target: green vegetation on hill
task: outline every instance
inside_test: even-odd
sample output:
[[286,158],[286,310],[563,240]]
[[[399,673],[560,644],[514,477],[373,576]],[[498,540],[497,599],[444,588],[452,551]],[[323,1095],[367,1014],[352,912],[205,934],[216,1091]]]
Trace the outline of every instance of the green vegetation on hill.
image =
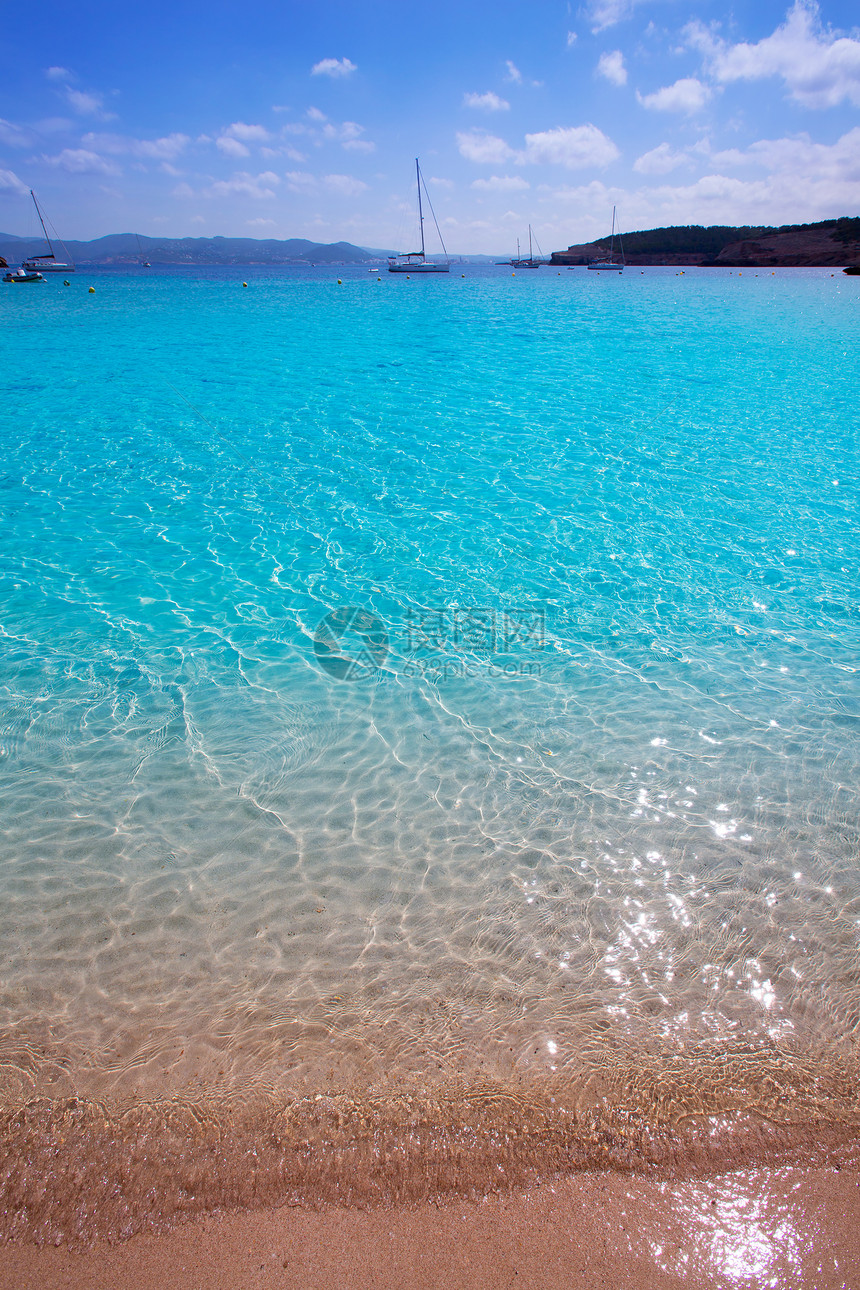
[[[833,239],[846,244],[860,240],[860,218],[843,217],[810,224],[800,224],[777,226],[672,226],[623,234],[624,251],[631,256],[647,254],[692,254],[715,257],[724,247],[733,243],[781,233],[831,229]],[[594,244],[609,247],[610,237],[603,237]]]
[[832,235],[833,239],[845,245],[860,242],[860,217],[842,217],[836,221],[836,228]]
[[[649,254],[689,254],[716,255],[725,246],[732,242],[759,235],[764,231],[760,228],[723,226],[673,226],[622,234],[625,252],[630,255]],[[596,244],[609,247],[610,237],[598,239]]]

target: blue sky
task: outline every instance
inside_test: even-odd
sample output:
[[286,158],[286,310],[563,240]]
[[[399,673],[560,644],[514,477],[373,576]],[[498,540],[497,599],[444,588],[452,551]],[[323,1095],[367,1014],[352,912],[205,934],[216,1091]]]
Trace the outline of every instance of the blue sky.
[[20,10],[7,7],[5,55],[0,93],[0,231],[23,234],[35,231],[27,190],[34,187],[62,235],[85,238],[129,230],[152,236],[296,236],[404,249],[413,228],[412,158],[419,154],[448,248],[456,252],[509,253],[532,222],[544,252],[607,232],[614,203],[625,230],[676,223],[781,223],[860,213],[860,33],[854,4],[758,0],[729,7],[704,0],[586,0],[585,4],[437,1],[433,6],[325,1],[309,3],[155,1],[131,8],[89,0],[72,5],[47,1],[31,19],[38,38],[28,39]]

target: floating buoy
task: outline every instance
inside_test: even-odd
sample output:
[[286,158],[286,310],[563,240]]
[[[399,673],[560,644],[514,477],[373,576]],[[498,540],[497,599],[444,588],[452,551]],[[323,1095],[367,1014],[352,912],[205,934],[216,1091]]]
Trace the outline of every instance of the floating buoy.
[[410,280],[410,275],[406,275],[406,279],[409,280]]
[[70,286],[70,281],[68,280],[64,280],[64,285],[66,286]]
[[248,287],[248,283],[246,282],[242,282],[243,288],[247,288]]
[[90,286],[88,290],[90,294],[95,292],[95,288],[92,286]]
[[514,271],[513,273],[512,271],[512,276],[516,276]]
[[337,280],[338,285],[340,285],[342,284],[342,280],[340,279]]
[[465,278],[465,274],[461,274],[461,278]]

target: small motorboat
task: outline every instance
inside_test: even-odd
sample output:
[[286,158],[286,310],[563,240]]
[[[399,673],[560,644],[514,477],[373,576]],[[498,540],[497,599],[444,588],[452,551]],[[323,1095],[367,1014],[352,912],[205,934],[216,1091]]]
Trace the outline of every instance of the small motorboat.
[[41,273],[36,271],[23,268],[8,271],[3,277],[3,281],[7,283],[22,283],[45,282],[45,279]]
[[851,265],[843,268],[843,273],[852,276],[860,276],[860,263],[855,265]]

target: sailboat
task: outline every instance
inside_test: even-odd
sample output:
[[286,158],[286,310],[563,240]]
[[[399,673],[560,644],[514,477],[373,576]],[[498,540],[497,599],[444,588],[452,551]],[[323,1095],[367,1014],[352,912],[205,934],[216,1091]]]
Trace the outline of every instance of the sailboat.
[[34,272],[75,272],[75,266],[67,249],[55,232],[55,237],[65,256],[65,260],[58,261],[54,249],[54,245],[48,233],[44,215],[33,190],[29,190],[49,248],[48,252],[31,256],[22,261],[22,267],[26,270]]
[[137,242],[139,256],[138,254],[139,262],[142,267],[151,267],[151,264],[148,260],[144,259],[144,254],[140,240],[139,235],[135,234]]
[[[388,271],[392,273],[418,274],[431,273],[449,273],[450,267],[447,252],[420,169],[418,158],[415,159],[418,196],[418,209],[421,246],[420,250],[389,257]],[[446,257],[444,264],[427,260],[425,249],[424,220],[422,197],[422,187],[426,196],[443,251]]]
[[[537,239],[533,235],[532,227],[529,223],[528,229],[529,241],[529,254],[528,258],[520,258],[520,247],[519,238],[517,241],[517,257],[510,262],[513,267],[537,268],[549,262],[542,255]],[[533,251],[533,240],[537,247],[540,258],[535,258]]]
[[613,210],[609,253],[608,258],[592,261],[586,266],[589,270],[622,272],[624,265],[623,245],[619,228],[618,236],[620,259],[616,259],[614,247],[616,231],[616,209],[614,205]]

